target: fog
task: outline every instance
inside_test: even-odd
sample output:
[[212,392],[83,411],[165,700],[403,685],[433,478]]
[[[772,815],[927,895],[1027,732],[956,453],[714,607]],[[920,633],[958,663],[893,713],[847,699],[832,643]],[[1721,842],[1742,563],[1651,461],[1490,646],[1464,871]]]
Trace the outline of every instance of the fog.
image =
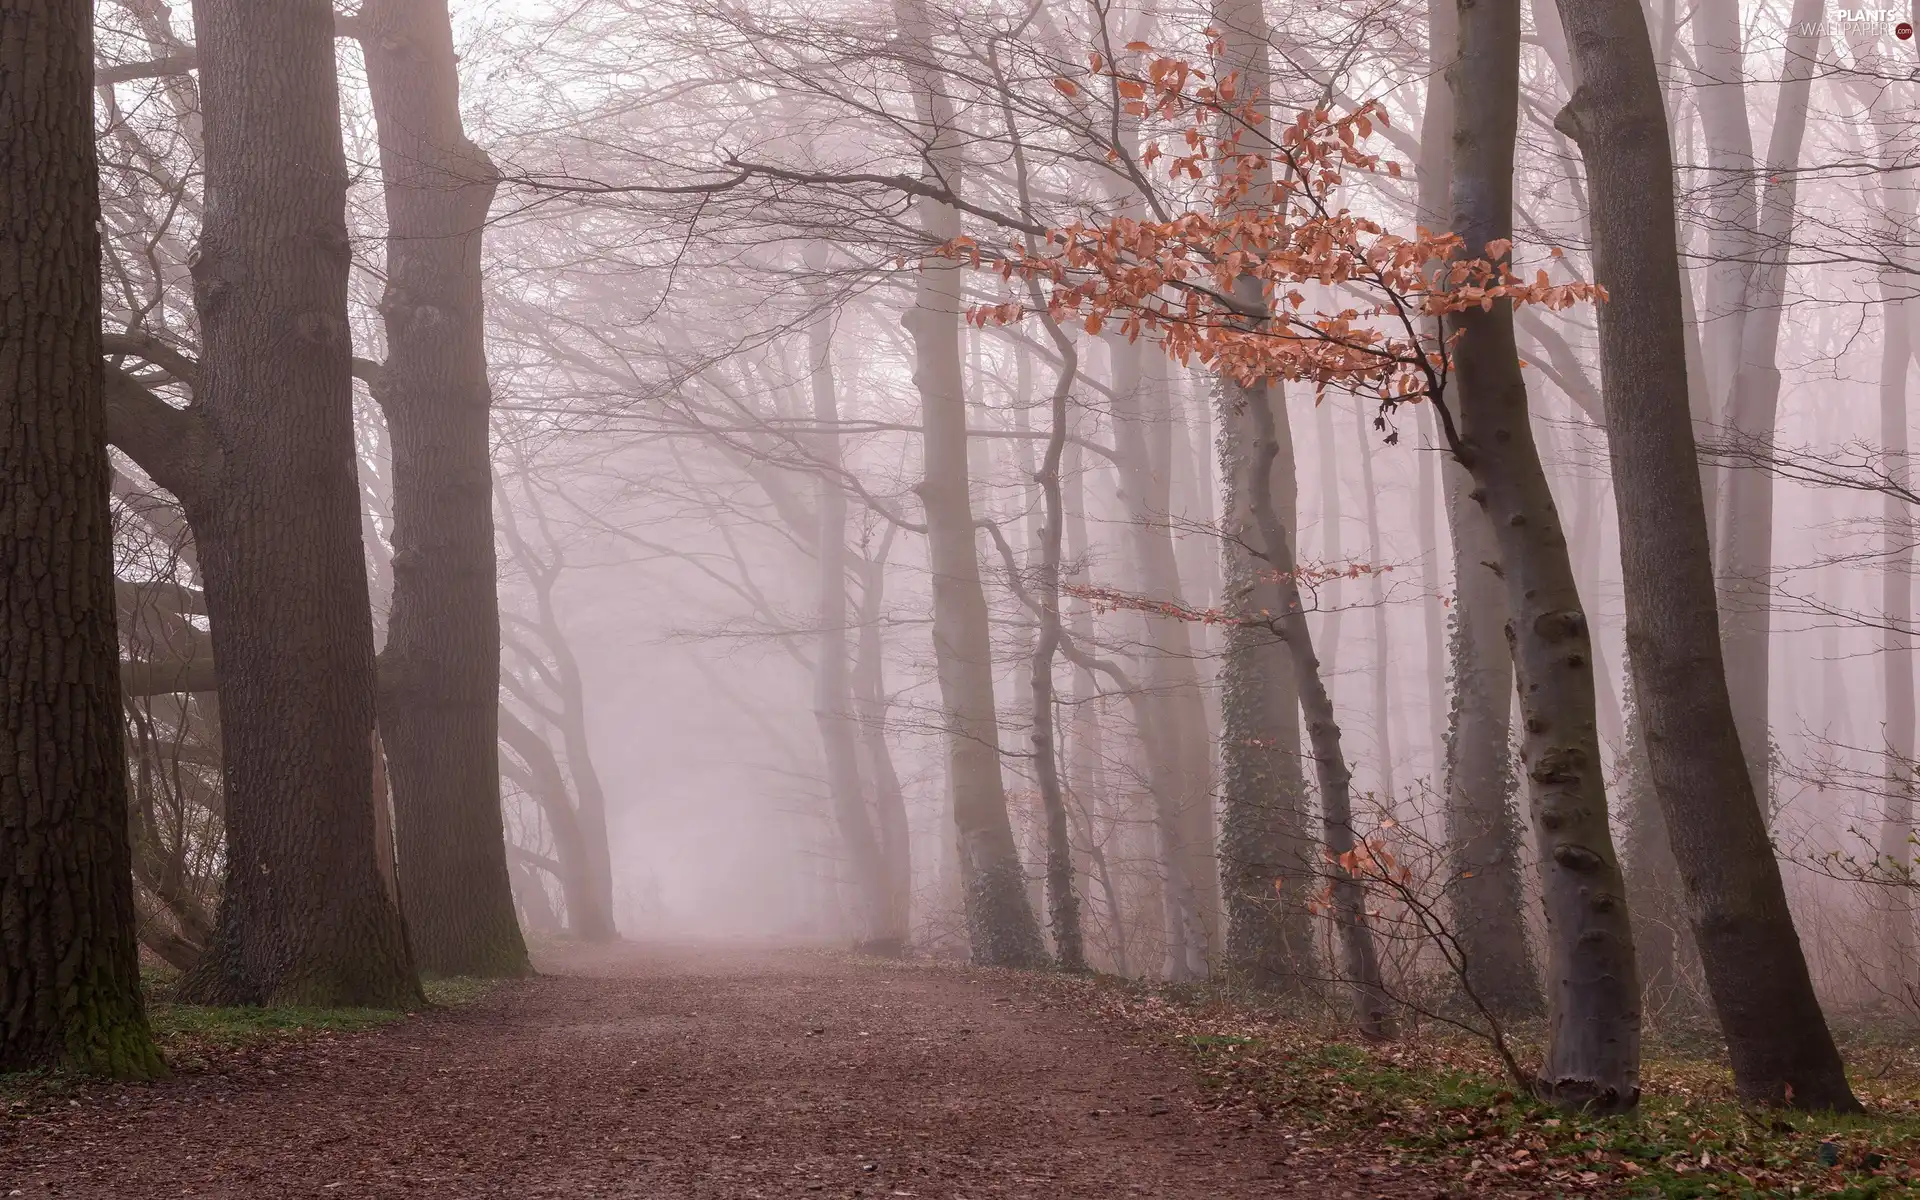
[[[1625,884],[1652,1021],[1712,1009],[1710,970],[1686,931],[1720,851],[1661,831],[1712,809],[1772,845],[1819,996],[1832,1008],[1918,1015],[1910,891],[1913,746],[1911,412],[1914,44],[1881,10],[1655,0],[1644,7],[1672,146],[1685,368],[1648,401],[1622,400],[1634,355],[1606,361],[1606,314],[1655,311],[1641,294],[1594,291],[1609,161],[1568,133],[1580,44],[1540,5],[1522,14],[1515,165],[1482,178],[1465,112],[1480,92],[1439,46],[1456,14],[1418,4],[893,5],[504,0],[453,5],[460,130],[408,126],[359,15],[343,13],[338,58],[362,539],[384,689],[406,661],[388,630],[428,629],[440,599],[401,594],[440,534],[404,532],[411,453],[440,454],[438,416],[408,427],[386,396],[421,330],[449,321],[482,342],[501,633],[500,805],[517,921],[534,939],[765,939],[1013,963],[1060,955],[1066,898],[1094,969],[1172,981],[1235,975],[1269,950],[1332,955],[1353,920],[1382,922],[1386,985],[1417,990],[1458,971],[1415,918],[1424,903],[1462,929],[1505,911],[1517,964],[1556,962],[1552,845],[1555,736],[1579,739],[1581,847]],[[193,375],[209,304],[201,247],[220,150],[206,141],[185,7],[101,0],[99,140],[113,377],[177,414],[201,411]],[[216,922],[223,874],[221,716],[212,693],[148,677],[211,661],[189,645],[223,636],[203,605],[131,622],[167,586],[219,590],[194,557],[195,499],[173,494],[167,461],[114,434],[123,633],[136,790],[138,902],[149,952],[185,966]],[[1474,458],[1477,397],[1448,356],[1477,336],[1439,299],[1416,318],[1393,306],[1485,252],[1517,339],[1528,420],[1553,503],[1492,522],[1509,469]],[[1653,562],[1704,524],[1676,509],[1671,544],[1646,496],[1615,494],[1628,457],[1607,414],[1634,402],[1692,428],[1715,586],[1673,600]],[[1299,200],[1349,238],[1339,270],[1237,250],[1284,313],[1236,307],[1221,245],[1179,239]],[[408,162],[445,173],[408,195],[490,186],[467,224],[411,242],[389,215]],[[1570,611],[1591,683],[1549,714],[1526,640]],[[1710,721],[1677,724],[1628,651],[1630,616],[1650,673],[1686,660],[1727,685]],[[419,832],[409,744],[381,728],[402,886]],[[1748,783],[1681,784],[1672,747],[1744,750]],[[1374,908],[1339,898],[1370,847],[1398,856]],[[1401,284],[1351,271],[1379,236],[1416,249]],[[1559,530],[1524,564],[1501,531],[1546,518]],[[1711,606],[1725,647],[1658,639]],[[1205,261],[1213,286],[1167,272],[1133,295],[1117,261],[1148,274]],[[478,496],[471,462],[418,496]],[[1527,616],[1552,584],[1512,585],[1538,566],[1571,601]],[[1498,237],[1428,254],[1459,221]],[[421,299],[450,278],[478,284],[475,302]],[[494,174],[440,164],[467,138]],[[406,253],[457,246],[430,281]],[[1276,420],[1273,470],[1256,468],[1264,412]],[[1511,218],[1474,207],[1512,178]],[[1291,319],[1298,328],[1263,345],[1249,328]],[[1246,200],[1277,177],[1295,200]],[[1366,988],[1329,964],[1299,974]],[[1505,900],[1461,885],[1498,875]]]

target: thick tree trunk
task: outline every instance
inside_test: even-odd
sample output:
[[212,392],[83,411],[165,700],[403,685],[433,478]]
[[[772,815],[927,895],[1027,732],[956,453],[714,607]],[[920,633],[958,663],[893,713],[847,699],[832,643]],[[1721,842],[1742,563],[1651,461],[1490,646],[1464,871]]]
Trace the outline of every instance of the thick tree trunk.
[[1692,425],[1686,406],[1686,364],[1674,235],[1672,160],[1655,67],[1642,11],[1636,0],[1586,0],[1559,6],[1581,80],[1556,124],[1576,142],[1587,165],[1591,194],[1595,278],[1611,295],[1599,312],[1601,358],[1622,550],[1628,651],[1651,772],[1687,894],[1693,930],[1743,1100],[1837,1110],[1857,1108],[1810,980],[1739,738],[1722,658]]
[[816,489],[816,546],[818,637],[814,675],[813,713],[821,741],[835,823],[857,895],[859,939],[864,945],[898,951],[904,942],[903,931],[888,928],[889,903],[879,841],[862,786],[849,655],[846,527],[848,506],[841,473],[838,396],[833,372],[831,310],[822,310],[808,326],[809,375],[813,418],[818,430],[814,454],[820,465]]
[[[970,493],[969,453],[960,343],[963,266],[930,256],[917,271],[914,305],[903,321],[912,343],[914,380],[922,407],[924,478],[918,489],[926,515],[936,668],[947,725],[946,743],[965,912],[973,959],[987,965],[1023,966],[1041,963],[1046,957],[1037,921],[1025,893],[1023,872],[1010,825],[1001,768],[988,611],[983,592]],[[960,176],[951,104],[926,69],[909,68],[930,172],[946,187],[958,189]],[[909,55],[926,62],[933,54],[930,20],[922,0],[898,0],[898,18]],[[944,244],[960,233],[957,210],[931,200],[919,200],[921,226],[931,243]]]
[[204,346],[198,406],[207,432],[206,480],[181,496],[196,531],[223,704],[227,877],[215,940],[182,992],[202,1001],[405,1007],[421,1003],[403,924],[379,877],[373,796],[374,659],[352,427],[351,340],[346,311],[349,259],[332,8],[320,0],[261,5],[237,0],[196,0],[194,11],[205,135],[207,211],[192,271]]
[[[1509,601],[1506,631],[1522,708],[1523,759],[1548,924],[1548,1044],[1536,1085],[1542,1097],[1567,1107],[1604,1112],[1633,1107],[1639,1096],[1640,998],[1624,884],[1610,833],[1596,717],[1590,636],[1561,523],[1533,438],[1509,304],[1500,301],[1447,318],[1454,345],[1460,459],[1473,476],[1473,494],[1492,524]],[[1452,226],[1475,256],[1491,241],[1510,237],[1521,23],[1519,0],[1462,0],[1458,8],[1459,54],[1446,75],[1455,101]]]
[[481,272],[481,239],[497,178],[492,164],[461,129],[457,63],[446,0],[368,0],[360,10],[361,41],[377,130],[387,226],[385,289],[380,302],[388,353],[372,390],[387,420],[392,455],[392,602],[381,663],[379,717],[391,771],[401,885],[412,943],[421,969],[438,974],[512,976],[530,971],[514,908],[506,859],[496,754],[500,648],[492,503],[488,384]]
[[[1225,963],[1230,974],[1260,986],[1292,990],[1309,984],[1317,974],[1309,905],[1319,890],[1313,843],[1306,829],[1307,795],[1301,739],[1301,696],[1295,648],[1262,624],[1233,623],[1226,628],[1221,669],[1220,864],[1227,920]],[[1294,444],[1285,407],[1266,404],[1266,396],[1222,378],[1217,385],[1217,446],[1224,497],[1222,517],[1222,607],[1229,613],[1287,612],[1274,572],[1292,569],[1291,548],[1270,541],[1261,532],[1256,504],[1270,504],[1282,535],[1291,540],[1298,527]],[[1240,74],[1244,92],[1269,88],[1269,30],[1260,5],[1249,0],[1217,0],[1211,12],[1225,44],[1227,68]],[[1272,422],[1271,438],[1261,437],[1256,400]]]
[[0,306],[6,332],[0,339],[0,598],[0,863],[0,1072],[54,1066],[124,1078],[153,1078],[166,1070],[147,1028],[139,982],[115,611],[113,544],[100,335],[99,202],[92,116],[92,8],[74,0],[0,0]]
[[[1811,83],[1825,6],[1821,0],[1795,0],[1789,19],[1784,68],[1767,157],[1765,179],[1745,295],[1738,356],[1723,418],[1729,434],[1760,449],[1772,446],[1777,422],[1781,378],[1776,359],[1785,298],[1787,259],[1791,249],[1800,153],[1808,117]],[[1755,468],[1727,470],[1721,492],[1716,556],[1725,665],[1736,720],[1757,803],[1766,806],[1770,792],[1770,641],[1774,520],[1774,477],[1771,471]]]

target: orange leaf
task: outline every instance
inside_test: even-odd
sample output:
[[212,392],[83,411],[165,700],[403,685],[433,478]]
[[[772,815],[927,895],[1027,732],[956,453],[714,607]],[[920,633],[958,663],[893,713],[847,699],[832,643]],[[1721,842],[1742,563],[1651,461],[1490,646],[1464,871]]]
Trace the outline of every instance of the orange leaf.
[[1056,78],[1053,82],[1053,86],[1062,94],[1069,97],[1077,96],[1079,89],[1077,85],[1065,78]]

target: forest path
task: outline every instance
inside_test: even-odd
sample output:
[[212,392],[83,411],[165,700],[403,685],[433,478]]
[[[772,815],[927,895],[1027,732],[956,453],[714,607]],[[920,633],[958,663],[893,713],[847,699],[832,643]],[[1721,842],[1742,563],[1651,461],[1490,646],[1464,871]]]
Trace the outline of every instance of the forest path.
[[79,1106],[0,1124],[0,1197],[330,1197],[679,1197],[1176,1198],[1433,1196],[1431,1183],[1358,1178],[1289,1151],[1281,1130],[1206,1110],[1178,1057],[1106,1028],[1010,973],[886,966],[801,950],[624,946],[544,964],[550,975],[502,987],[480,1001],[368,1032],[278,1047],[271,1053],[149,1086],[91,1089]]

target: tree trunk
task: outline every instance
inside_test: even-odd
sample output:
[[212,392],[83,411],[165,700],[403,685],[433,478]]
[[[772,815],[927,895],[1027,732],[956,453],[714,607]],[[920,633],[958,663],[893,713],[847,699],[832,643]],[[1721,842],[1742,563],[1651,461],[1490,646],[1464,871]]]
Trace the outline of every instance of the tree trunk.
[[[1519,831],[1512,804],[1516,781],[1510,746],[1513,667],[1505,636],[1507,604],[1497,565],[1500,554],[1483,506],[1471,499],[1472,476],[1448,454],[1440,459],[1441,493],[1450,533],[1454,590],[1448,649],[1453,684],[1442,755],[1450,921],[1464,963],[1464,983],[1478,1002],[1500,1017],[1535,1015],[1544,1009],[1537,971],[1529,950],[1519,851]],[[1452,89],[1439,79],[1432,81],[1422,124],[1419,193],[1422,222],[1430,228],[1450,227],[1454,101]],[[1455,0],[1432,0],[1429,6],[1430,57],[1436,68],[1448,67],[1459,53]]]
[[205,137],[206,217],[191,271],[204,345],[198,405],[210,446],[204,484],[181,496],[198,539],[213,646],[222,677],[227,878],[214,942],[182,993],[204,1002],[410,1007],[422,1002],[401,917],[387,897],[376,861],[373,799],[374,655],[352,430],[351,339],[346,310],[349,259],[332,8],[321,0],[288,0],[268,6],[235,0],[196,0],[194,11]]
[[[1494,532],[1509,602],[1506,632],[1522,708],[1523,759],[1548,924],[1548,1044],[1536,1085],[1542,1097],[1568,1108],[1602,1112],[1631,1108],[1639,1096],[1640,999],[1624,885],[1610,833],[1596,719],[1590,637],[1559,516],[1533,438],[1509,303],[1503,300],[1451,316],[1461,459]],[[1458,8],[1459,54],[1446,74],[1455,102],[1452,226],[1476,257],[1490,241],[1511,237],[1513,161],[1517,120],[1521,11],[1518,0],[1462,0]]]
[[524,773],[507,759],[501,769],[533,798],[545,816],[554,846],[569,932],[584,942],[610,941],[613,920],[609,899],[597,885],[593,855],[567,787],[565,776],[547,740],[510,711],[502,708],[497,722],[502,743],[524,763]]
[[818,636],[813,713],[820,734],[835,823],[850,866],[857,895],[859,942],[877,948],[897,934],[888,928],[889,902],[878,837],[868,809],[861,778],[847,635],[848,602],[846,533],[847,501],[841,470],[838,399],[832,360],[832,311],[824,308],[808,325],[809,372],[813,419],[818,430],[814,454],[821,468],[816,476]]
[[[1061,467],[1068,430],[1068,399],[1077,377],[1078,359],[1072,342],[1050,316],[1045,320],[1060,357],[1060,371],[1050,398],[1048,438],[1043,459],[1035,476],[1043,495],[1044,522],[1040,531],[1037,591],[1039,628],[1031,658],[1034,772],[1046,823],[1046,893],[1049,923],[1058,964],[1067,971],[1083,971],[1087,967],[1068,821],[1067,803],[1060,777],[1055,713],[1054,666],[1062,636],[1061,567],[1065,519],[1061,486]],[[1018,166],[1025,199],[1025,161]]]
[[[1114,972],[1126,978],[1133,975],[1125,908],[1105,844],[1118,833],[1115,821],[1099,819],[1111,811],[1111,799],[1105,787],[1103,726],[1100,717],[1100,694],[1091,668],[1077,661],[1074,665],[1073,706],[1068,730],[1067,783],[1068,798],[1080,817],[1091,864],[1107,910]],[[1061,476],[1065,554],[1063,566],[1074,584],[1089,586],[1088,565],[1089,544],[1085,510],[1085,489],[1080,446],[1071,440],[1064,449]],[[1068,634],[1077,645],[1088,646],[1094,641],[1090,605],[1082,598],[1068,605],[1065,620]]]
[[[1010,824],[1001,770],[988,611],[982,586],[971,500],[960,334],[964,310],[962,264],[929,256],[916,272],[915,303],[903,321],[912,344],[914,381],[922,406],[924,478],[918,489],[926,515],[936,668],[948,730],[946,740],[964,905],[973,959],[986,965],[1025,966],[1046,960],[1037,921],[1025,893],[1023,872]],[[948,188],[959,188],[960,174],[950,102],[926,67],[908,66],[930,174]],[[898,0],[898,20],[910,57],[929,62],[933,54],[931,27],[923,0]],[[959,233],[958,211],[931,200],[919,200],[920,222],[930,243],[943,246]]]
[[514,909],[504,841],[496,747],[500,657],[481,256],[482,234],[497,181],[493,165],[461,129],[457,63],[446,0],[368,0],[360,10],[361,40],[377,131],[388,229],[385,288],[380,302],[388,353],[371,390],[386,417],[392,454],[392,602],[381,663],[379,717],[392,778],[401,885],[412,943],[422,971],[450,975],[513,976],[530,971]]
[[[1204,978],[1208,970],[1218,900],[1204,712],[1199,693],[1191,631],[1186,623],[1143,612],[1139,619],[1141,703],[1163,749],[1147,763],[1163,874],[1162,903],[1166,950],[1165,977],[1177,981]],[[1112,420],[1119,484],[1138,591],[1153,600],[1180,603],[1180,579],[1168,518],[1168,484],[1155,443],[1165,432],[1166,413],[1154,400],[1140,345],[1121,338],[1108,338],[1113,403]]]
[[[1882,496],[1883,545],[1882,608],[1887,631],[1882,656],[1886,722],[1883,752],[1884,805],[1877,852],[1884,865],[1903,880],[1911,880],[1915,863],[1913,804],[1915,785],[1915,647],[1911,629],[1913,618],[1914,523],[1911,508],[1891,492]],[[1911,483],[1906,382],[1913,351],[1911,317],[1905,297],[1909,290],[1901,277],[1890,272],[1881,279],[1883,334],[1880,374],[1880,441],[1892,482],[1904,488]],[[1885,905],[1880,989],[1894,1003],[1906,1003],[1913,993],[1914,932],[1911,893],[1905,888],[1891,889]],[[1915,199],[1907,187],[1891,184],[1882,190],[1896,238],[1912,220]]]
[[74,0],[0,0],[0,274],[0,308],[7,324],[0,345],[0,585],[0,723],[6,751],[0,761],[0,1057],[0,1072],[54,1066],[123,1078],[153,1078],[166,1072],[147,1026],[140,990],[115,612],[113,541],[100,335],[99,203],[92,109],[92,7]]
[[875,816],[887,899],[882,937],[905,948],[910,933],[912,881],[909,829],[904,795],[887,738],[886,726],[888,702],[885,686],[885,647],[881,625],[887,558],[897,527],[889,525],[878,552],[859,564],[862,586],[854,677],[856,711],[859,718],[859,734],[869,778],[873,783]]
[[[1768,152],[1759,223],[1744,300],[1747,310],[1740,329],[1740,350],[1723,419],[1729,434],[1761,450],[1773,446],[1781,385],[1777,357],[1797,191],[1798,163],[1808,115],[1811,80],[1825,6],[1821,0],[1795,0],[1789,20],[1784,69]],[[1724,662],[1733,708],[1757,803],[1766,806],[1770,793],[1770,631],[1774,520],[1774,479],[1772,471],[1756,468],[1727,470],[1721,492],[1717,554]]]
[[1256,620],[1287,648],[1311,746],[1321,795],[1322,820],[1334,922],[1340,938],[1342,980],[1352,992],[1357,1022],[1363,1035],[1377,1038],[1391,1036],[1394,1023],[1367,917],[1364,885],[1341,859],[1355,849],[1359,837],[1351,811],[1351,773],[1343,754],[1341,733],[1314,648],[1296,580],[1297,562],[1266,483],[1280,451],[1273,399],[1279,384],[1241,388],[1251,426],[1250,466],[1253,483],[1247,500],[1268,570],[1275,581],[1275,605],[1266,617],[1243,616],[1242,621]]
[[1372,612],[1373,663],[1371,672],[1374,737],[1380,793],[1376,800],[1384,813],[1394,813],[1397,800],[1394,763],[1395,746],[1391,726],[1391,651],[1387,608],[1380,568],[1385,562],[1385,549],[1381,534],[1378,497],[1374,477],[1372,447],[1364,407],[1354,406],[1362,471],[1362,489],[1369,555],[1368,599]]
[[1745,51],[1739,0],[1694,0],[1689,16],[1695,80],[1691,93],[1698,111],[1705,144],[1705,179],[1709,182],[1706,217],[1708,266],[1703,311],[1699,313],[1706,386],[1716,409],[1729,397],[1740,358],[1741,331],[1750,309],[1748,291],[1752,244],[1758,217],[1757,175],[1745,79]]
[[[1307,986],[1317,973],[1309,906],[1318,888],[1312,841],[1306,830],[1307,792],[1302,756],[1298,648],[1260,624],[1231,623],[1225,631],[1221,670],[1220,865],[1227,917],[1226,962],[1229,973],[1259,986],[1293,990]],[[1217,383],[1220,475],[1225,494],[1222,516],[1222,607],[1229,613],[1287,612],[1274,572],[1292,569],[1290,542],[1284,547],[1263,535],[1256,505],[1270,504],[1280,533],[1290,539],[1298,527],[1294,444],[1286,411],[1267,404],[1264,390],[1243,388],[1224,378]],[[1264,92],[1269,84],[1269,30],[1260,5],[1249,0],[1215,0],[1212,17],[1225,42],[1228,70],[1237,71],[1250,88]],[[1261,437],[1256,401],[1272,424],[1271,437]]]
[[1651,772],[1687,894],[1693,930],[1742,1098],[1749,1102],[1841,1109],[1858,1108],[1815,996],[1737,730],[1722,659],[1692,425],[1686,407],[1686,364],[1674,235],[1672,161],[1656,72],[1642,12],[1635,0],[1588,0],[1559,6],[1582,79],[1556,123],[1579,145],[1590,179],[1595,278],[1612,297],[1599,311],[1600,347],[1622,553],[1628,653]]

